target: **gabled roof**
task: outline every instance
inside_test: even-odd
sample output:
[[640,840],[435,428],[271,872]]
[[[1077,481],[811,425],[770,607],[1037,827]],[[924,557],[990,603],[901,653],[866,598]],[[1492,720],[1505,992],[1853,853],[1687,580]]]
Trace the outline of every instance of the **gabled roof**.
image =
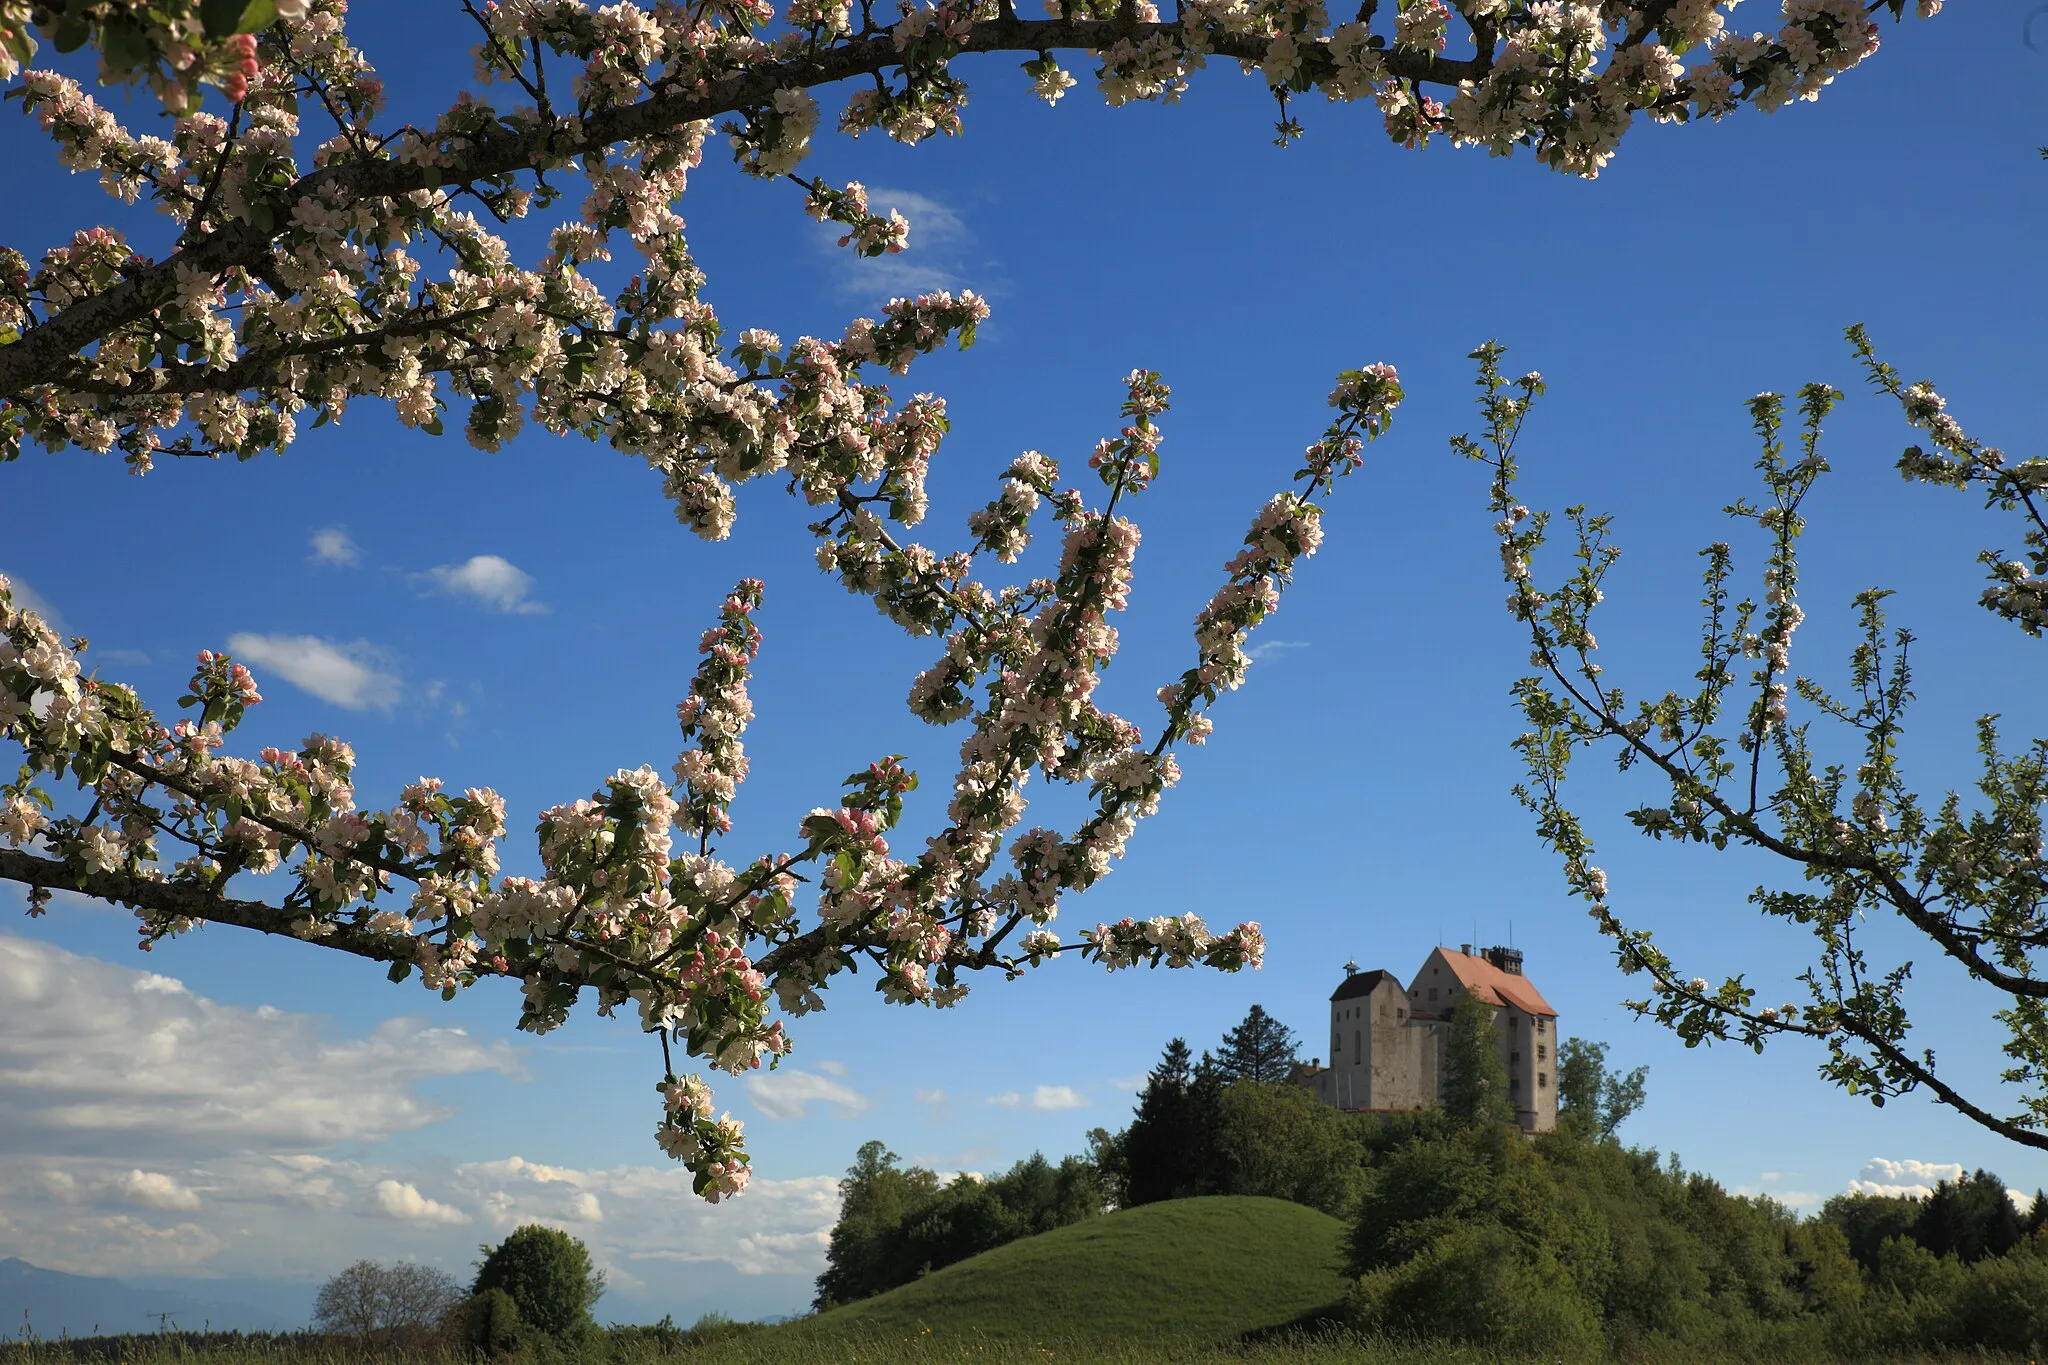
[[1375,970],[1350,974],[1329,999],[1334,1002],[1367,996],[1385,980],[1395,980],[1395,984],[1399,984],[1389,971]]
[[1527,978],[1505,972],[1481,957],[1466,954],[1440,946],[1436,951],[1465,988],[1484,1002],[1496,1006],[1514,1006],[1529,1014],[1554,1018],[1558,1015]]

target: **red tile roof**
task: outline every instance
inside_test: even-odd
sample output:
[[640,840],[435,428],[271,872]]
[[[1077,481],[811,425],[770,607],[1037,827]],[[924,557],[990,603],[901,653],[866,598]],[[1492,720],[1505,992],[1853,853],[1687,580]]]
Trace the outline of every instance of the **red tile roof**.
[[1463,986],[1471,993],[1486,1003],[1497,1006],[1514,1006],[1529,1014],[1554,1018],[1558,1015],[1526,977],[1505,972],[1483,958],[1444,947],[1437,950]]

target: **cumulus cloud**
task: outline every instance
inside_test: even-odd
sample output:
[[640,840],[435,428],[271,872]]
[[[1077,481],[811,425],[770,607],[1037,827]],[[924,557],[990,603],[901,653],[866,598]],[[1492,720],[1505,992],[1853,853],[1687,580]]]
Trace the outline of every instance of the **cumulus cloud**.
[[384,652],[362,641],[343,644],[308,635],[271,635],[243,632],[230,635],[227,646],[233,654],[260,669],[267,669],[314,696],[349,710],[379,709],[388,711],[398,700],[401,682],[395,673],[383,671]]
[[199,1209],[200,1201],[196,1192],[164,1173],[132,1169],[113,1180],[110,1192],[127,1201],[159,1209],[177,1211],[191,1211]]
[[524,1075],[515,1053],[504,1044],[485,1044],[458,1028],[432,1026],[420,1019],[392,1019],[360,1037],[331,1037],[318,1016],[275,1009],[226,1006],[194,994],[176,979],[80,956],[38,941],[0,934],[0,1143],[8,1151],[68,1156],[127,1155],[130,1165],[172,1154],[251,1150],[300,1151],[339,1143],[373,1141],[442,1120],[453,1111],[420,1095],[420,1084],[432,1078],[484,1071]]
[[311,537],[311,560],[316,563],[336,567],[348,567],[359,563],[361,557],[359,548],[344,528],[336,526],[317,529]]
[[531,600],[529,596],[536,580],[500,556],[483,553],[458,564],[432,567],[419,577],[435,590],[446,594],[471,598],[498,611],[516,614],[540,614],[549,610],[546,604]]
[[946,1098],[946,1091],[942,1088],[935,1088],[929,1089],[919,1088],[914,1091],[914,1098],[920,1103],[930,1105],[936,1105],[944,1102]]
[[578,1169],[528,1161],[515,1155],[506,1159],[458,1165],[451,1180],[467,1204],[480,1210],[486,1223],[502,1231],[533,1221],[555,1226],[582,1224],[574,1229],[609,1266],[623,1261],[700,1263],[723,1262],[746,1275],[819,1273],[839,1205],[837,1179],[827,1176],[753,1180],[745,1195],[745,1219],[738,1221],[692,1194],[690,1174],[678,1165]]
[[1872,1158],[1848,1187],[1849,1193],[1899,1197],[1924,1198],[1932,1194],[1934,1186],[1943,1181],[1958,1181],[1964,1176],[1964,1169],[1960,1164],[1927,1162],[1913,1159],[1897,1160]]
[[840,1118],[854,1118],[868,1107],[869,1101],[846,1084],[826,1076],[785,1066],[772,1071],[750,1075],[745,1082],[749,1098],[765,1117],[775,1120],[803,1119],[810,1104],[815,1102],[830,1106]]
[[1088,1106],[1089,1101],[1073,1087],[1062,1085],[1038,1085],[1028,1093],[1013,1091],[989,1096],[988,1103],[1003,1108],[1023,1108],[1044,1112],[1080,1109]]
[[379,1212],[398,1221],[424,1226],[456,1226],[470,1223],[470,1217],[460,1209],[425,1197],[414,1184],[386,1178],[377,1182],[372,1192],[372,1206]]

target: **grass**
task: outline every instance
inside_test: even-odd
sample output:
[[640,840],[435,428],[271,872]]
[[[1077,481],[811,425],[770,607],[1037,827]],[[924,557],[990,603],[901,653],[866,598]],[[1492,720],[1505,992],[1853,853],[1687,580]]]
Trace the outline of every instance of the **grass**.
[[1001,1247],[878,1296],[754,1335],[816,1341],[940,1337],[982,1344],[1030,1345],[1040,1341],[1221,1343],[1288,1325],[1337,1302],[1343,1295],[1344,1225],[1317,1210],[1275,1199],[1221,1196],[1164,1202],[1121,1211]]

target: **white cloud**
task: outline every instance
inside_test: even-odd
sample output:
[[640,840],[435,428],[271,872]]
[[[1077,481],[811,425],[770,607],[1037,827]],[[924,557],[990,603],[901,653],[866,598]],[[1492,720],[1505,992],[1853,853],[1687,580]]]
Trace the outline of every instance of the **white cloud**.
[[902,213],[911,226],[905,251],[865,259],[835,244],[845,229],[835,222],[822,225],[819,240],[836,259],[837,286],[842,294],[866,298],[911,297],[938,290],[957,291],[967,286],[967,253],[973,242],[961,214],[942,201],[914,191],[868,187],[868,211],[886,216],[892,208]]
[[813,1063],[818,1070],[837,1077],[844,1077],[847,1073],[847,1067],[842,1061],[826,1059]]
[[314,636],[270,635],[242,632],[228,637],[229,651],[252,665],[274,671],[301,689],[321,699],[352,711],[374,707],[387,711],[399,700],[400,678],[379,668],[384,653],[363,641],[340,645]]
[[1089,1101],[1073,1087],[1062,1085],[1038,1085],[1028,1094],[1012,1091],[990,1096],[987,1103],[1004,1108],[1024,1108],[1044,1112],[1078,1109],[1088,1107]]
[[196,1192],[164,1173],[132,1169],[112,1182],[109,1192],[126,1201],[164,1210],[193,1211],[199,1209],[200,1201]]
[[391,1179],[384,1179],[377,1182],[372,1193],[372,1206],[378,1211],[396,1220],[423,1226],[464,1225],[471,1221],[470,1216],[458,1208],[438,1202],[421,1194],[414,1184]]
[[453,1111],[418,1094],[420,1084],[432,1078],[485,1071],[524,1075],[515,1053],[505,1044],[484,1044],[462,1030],[413,1019],[389,1020],[362,1037],[330,1037],[319,1016],[273,1009],[253,1010],[214,1003],[173,979],[73,954],[35,940],[0,934],[0,1138],[11,1151],[74,1157],[102,1156],[155,1165],[169,1154],[233,1151],[302,1151],[338,1143],[374,1141],[440,1121]]
[[1279,639],[1272,639],[1255,644],[1244,651],[1249,659],[1257,661],[1275,657],[1288,651],[1309,648],[1308,642]]
[[773,1071],[750,1075],[745,1082],[749,1098],[765,1117],[775,1120],[790,1120],[804,1118],[809,1104],[816,1102],[831,1106],[841,1118],[852,1118],[868,1108],[869,1101],[845,1084],[829,1077],[784,1066]]
[[438,591],[452,595],[470,597],[501,612],[520,614],[539,614],[549,610],[546,604],[530,600],[528,596],[535,582],[533,578],[500,556],[483,553],[460,564],[435,566],[420,576]]
[[1857,1178],[1849,1182],[1848,1193],[1925,1198],[1932,1194],[1933,1187],[1943,1181],[1958,1181],[1964,1176],[1964,1169],[1960,1164],[1927,1162],[1913,1159],[1899,1160],[1872,1158],[1862,1169]]
[[315,531],[311,537],[312,561],[320,564],[339,567],[353,566],[361,561],[360,549],[343,527],[327,527]]
[[1819,1205],[1826,1197],[1821,1193],[1788,1188],[1786,1183],[1793,1178],[1783,1172],[1767,1171],[1760,1174],[1758,1184],[1736,1186],[1734,1193],[1744,1196],[1766,1196],[1790,1209],[1797,1210]]
[[943,1103],[946,1098],[946,1091],[942,1088],[925,1089],[919,1088],[914,1091],[914,1097],[920,1103],[931,1105]]
[[[607,1265],[622,1261],[699,1263],[724,1262],[746,1275],[819,1273],[839,1205],[837,1178],[827,1176],[753,1180],[738,1205],[710,1206],[691,1192],[691,1174],[678,1165],[577,1169],[530,1162],[515,1155],[503,1160],[459,1165],[452,1179],[468,1204],[481,1209],[488,1224],[502,1231],[532,1221],[555,1226],[581,1222],[575,1231]],[[601,1228],[584,1215],[604,1200]]]
[[35,612],[52,629],[61,632],[63,628],[63,618],[49,602],[38,594],[24,579],[13,575],[5,575],[9,581],[9,589],[13,604],[17,609]]

